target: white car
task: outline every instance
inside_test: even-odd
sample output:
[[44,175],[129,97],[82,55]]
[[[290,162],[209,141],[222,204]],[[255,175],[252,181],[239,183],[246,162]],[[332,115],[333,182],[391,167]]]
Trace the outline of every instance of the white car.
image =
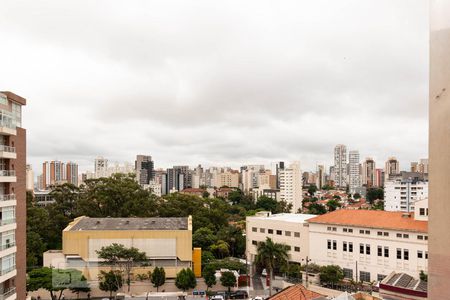
[[257,296],[252,299],[254,300],[264,300],[263,297],[259,296]]
[[224,297],[221,295],[215,295],[210,298],[212,300],[224,300]]

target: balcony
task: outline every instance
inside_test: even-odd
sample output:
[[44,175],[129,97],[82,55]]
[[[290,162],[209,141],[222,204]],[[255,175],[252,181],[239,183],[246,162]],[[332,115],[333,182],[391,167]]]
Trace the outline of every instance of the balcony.
[[8,219],[0,220],[0,225],[3,226],[16,223],[16,219],[14,218],[10,219]]
[[12,182],[16,182],[16,174],[15,170],[0,170],[0,182],[4,183],[6,182],[10,183]]
[[1,294],[0,295],[0,300],[9,300],[16,299],[15,295],[16,293],[16,289],[17,288],[13,287],[6,290]]
[[4,257],[12,254],[17,252],[17,248],[14,242],[9,242],[11,243],[7,244],[0,245],[0,257]]
[[0,135],[17,135],[16,126],[13,126],[11,121],[7,120],[0,120]]
[[12,206],[16,206],[16,195],[14,194],[9,194],[1,195],[0,193],[0,207]]
[[4,145],[0,145],[0,158],[11,159],[15,159],[17,158],[16,149],[15,147],[12,147]]
[[[4,282],[11,278],[12,278],[17,275],[17,272],[15,264],[14,266],[9,267],[1,270],[0,273],[0,282]],[[9,298],[4,298],[7,299]]]

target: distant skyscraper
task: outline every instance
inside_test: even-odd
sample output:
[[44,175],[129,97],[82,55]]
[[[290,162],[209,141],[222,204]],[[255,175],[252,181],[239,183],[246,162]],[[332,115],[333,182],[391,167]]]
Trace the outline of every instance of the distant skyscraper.
[[385,177],[384,173],[385,174],[383,169],[375,169],[375,184],[373,184],[377,187],[383,187],[384,185]]
[[376,170],[375,172],[376,167],[375,160],[374,162],[373,158],[368,157],[363,164],[362,173],[362,184],[369,188],[375,186],[376,184]]
[[277,189],[281,188],[280,187],[279,176],[280,170],[283,170],[284,168],[284,162],[280,161],[281,162],[277,163],[276,168],[277,184]]
[[34,173],[31,165],[27,164],[26,167],[26,190],[29,191],[33,191],[34,189]]
[[320,189],[326,184],[325,179],[325,167],[322,165],[318,165],[317,168],[316,185],[318,189]]
[[302,191],[302,175],[299,162],[293,162],[288,168],[280,169],[279,173],[280,187],[280,200],[286,201],[288,204],[292,204],[292,212],[297,213],[298,209],[302,208],[302,198],[303,200]]
[[428,173],[428,159],[421,159],[420,162],[411,162],[411,172]]
[[389,178],[400,173],[400,168],[399,161],[394,157],[389,157],[385,164],[385,181],[388,180],[389,180]]
[[349,189],[350,193],[353,193],[358,192],[361,186],[360,169],[360,156],[358,151],[354,150],[350,151],[349,152]]
[[147,185],[151,182],[150,181],[154,179],[155,174],[154,169],[154,163],[151,156],[141,155],[137,155],[135,163],[136,177],[138,181],[141,185]]
[[102,157],[96,157],[94,164],[95,162],[94,168],[95,178],[108,177],[108,160]]
[[185,188],[184,183],[184,175],[179,168],[169,168],[167,169],[166,180],[166,189],[163,189],[163,192],[169,193],[173,191],[181,191]]
[[192,177],[193,173],[192,170],[190,170],[189,166],[173,166],[173,169],[178,170],[178,173],[183,175],[183,189],[186,188],[191,188],[192,186]]
[[43,178],[42,176],[43,183],[42,185],[44,189],[46,189],[54,185],[60,184],[66,181],[66,170],[65,165],[63,162],[59,161],[53,161],[49,162],[47,161],[43,163]]
[[77,164],[73,162],[67,162],[66,167],[66,174],[67,182],[72,184],[76,186],[78,186],[78,164]]
[[346,181],[347,177],[347,153],[346,146],[341,144],[340,144],[335,147],[334,152],[334,177],[335,185],[338,187],[346,187],[347,183]]

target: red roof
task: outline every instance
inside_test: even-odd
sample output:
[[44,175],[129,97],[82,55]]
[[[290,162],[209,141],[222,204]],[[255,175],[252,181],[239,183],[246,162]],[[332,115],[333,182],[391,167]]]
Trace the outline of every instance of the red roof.
[[289,287],[270,297],[266,299],[269,300],[312,300],[316,299],[321,298],[324,296],[320,294],[306,289],[303,285],[299,284],[297,284]]
[[419,221],[414,219],[414,215],[412,213],[408,214],[401,212],[391,212],[375,210],[352,210],[342,209],[312,218],[308,220],[309,223],[330,224],[351,226],[373,228],[400,230],[423,232],[426,233],[428,228],[428,221]]

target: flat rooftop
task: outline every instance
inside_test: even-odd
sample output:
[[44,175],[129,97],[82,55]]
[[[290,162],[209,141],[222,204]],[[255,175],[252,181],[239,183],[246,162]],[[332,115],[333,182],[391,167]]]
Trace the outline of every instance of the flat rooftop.
[[188,230],[188,217],[178,218],[98,218],[80,217],[67,227],[66,230],[71,231],[87,231],[110,230]]
[[247,217],[249,218],[257,220],[265,220],[280,221],[296,223],[304,223],[308,220],[317,216],[318,215],[306,214],[300,214],[286,213],[282,213],[280,214],[275,214],[268,216],[257,216]]

